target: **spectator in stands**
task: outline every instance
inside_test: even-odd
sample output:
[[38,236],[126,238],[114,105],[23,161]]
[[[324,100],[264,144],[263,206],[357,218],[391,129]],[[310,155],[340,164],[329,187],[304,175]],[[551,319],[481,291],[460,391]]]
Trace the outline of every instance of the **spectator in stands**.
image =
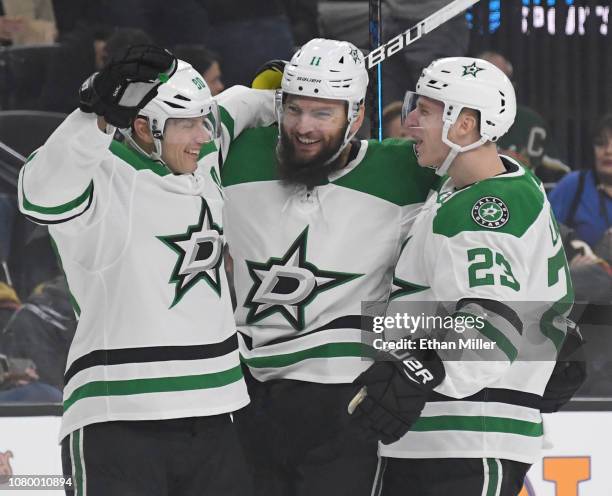
[[402,126],[401,117],[402,107],[403,103],[400,101],[395,101],[384,107],[382,114],[383,134],[384,138],[407,138],[408,136],[407,129]]
[[[3,329],[12,317],[12,315],[21,307],[21,303],[17,294],[11,286],[5,282],[0,282],[0,329]],[[0,348],[2,342],[0,339]]]
[[293,52],[294,42],[289,21],[282,0],[272,0],[264,2],[254,2],[250,0],[199,0],[208,13],[210,23],[205,44],[219,54],[223,63],[224,76],[228,87],[237,84],[248,84],[257,70],[266,62],[272,59],[289,60]]
[[603,302],[608,303],[612,302],[612,172],[612,114],[608,114],[598,122],[593,137],[594,162],[593,168],[574,172],[564,177],[550,194],[550,202],[558,221],[574,231],[571,240],[574,250],[568,252],[571,273],[575,288],[577,301]]
[[89,75],[102,67],[107,59],[117,53],[121,53],[128,46],[134,44],[151,44],[151,38],[142,30],[130,28],[121,28],[114,31],[106,25],[88,25],[82,24],[63,40],[60,48],[49,65],[47,77],[42,93],[40,104],[40,110],[55,111],[65,113],[71,112],[77,103],[75,96],[81,84]]
[[[502,152],[513,156],[530,168],[545,182],[555,182],[571,170],[561,159],[559,151],[548,125],[543,117],[534,110],[524,105],[518,104],[515,122],[508,132],[498,140],[498,147]],[[513,66],[502,54],[492,51],[486,51],[479,54],[478,58],[484,59],[496,66],[505,73],[508,78],[512,80]]]
[[62,403],[62,394],[60,390],[39,380],[35,365],[31,360],[17,359],[0,354],[0,402],[56,403]]
[[219,58],[217,54],[209,50],[203,45],[177,45],[173,51],[176,57],[189,63],[201,74],[208,85],[212,95],[214,96],[220,93],[224,88]]
[[[3,339],[0,338],[0,402],[49,402],[58,403],[62,401],[61,390],[41,381],[35,364],[30,358],[20,358],[12,356]],[[14,290],[6,283],[0,281],[0,328],[4,328],[6,323],[10,321],[15,312],[21,308],[21,304]]]
[[295,44],[299,47],[312,39],[320,37],[318,5],[318,0],[282,0],[287,15],[291,24],[291,29]]
[[64,385],[64,374],[69,347],[75,332],[77,323],[73,309],[70,302],[70,295],[65,277],[62,275],[40,285],[18,310],[14,314],[3,330],[0,342],[4,353],[16,358],[31,359],[36,365],[36,370],[41,381],[62,390]]
[[53,43],[57,37],[57,32],[52,0],[0,0],[0,5],[4,15],[0,14],[0,40],[8,41],[14,46]]
[[575,230],[577,237],[583,240],[592,247],[596,246],[603,237],[605,232],[611,228],[612,224],[612,114],[608,114],[601,118],[596,127],[593,137],[594,163],[592,168],[574,172],[564,177],[550,194],[550,201],[558,221]]

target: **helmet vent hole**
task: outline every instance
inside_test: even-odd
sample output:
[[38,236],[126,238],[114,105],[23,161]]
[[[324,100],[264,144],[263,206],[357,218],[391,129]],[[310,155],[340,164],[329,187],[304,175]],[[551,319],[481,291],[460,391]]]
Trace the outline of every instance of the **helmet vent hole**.
[[441,70],[441,72],[445,73],[450,74],[450,71],[446,70]]
[[344,64],[344,56],[342,56],[339,61],[340,64]]
[[499,113],[501,114],[505,112],[505,108],[501,109],[501,111]]
[[489,126],[493,126],[494,128],[495,124],[495,123],[489,120],[486,120],[486,122]]
[[191,101],[191,99],[182,95],[178,94],[173,97],[176,99],[177,99],[185,101]]
[[316,87],[314,90],[314,93],[318,93],[319,91]]
[[303,87],[301,86],[298,87],[299,91],[303,91]]
[[172,108],[179,109],[185,109],[185,107],[181,105],[172,102],[166,101],[164,99],[164,103],[170,107]]

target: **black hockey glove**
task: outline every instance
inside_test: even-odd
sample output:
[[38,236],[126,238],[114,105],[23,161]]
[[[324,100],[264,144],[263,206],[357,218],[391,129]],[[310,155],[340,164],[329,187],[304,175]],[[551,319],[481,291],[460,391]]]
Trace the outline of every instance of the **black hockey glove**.
[[584,351],[584,342],[577,326],[569,329],[558,357],[556,365],[544,391],[540,409],[544,413],[552,413],[557,411],[570,400],[585,381],[587,377],[586,362],[586,357]]
[[390,444],[400,439],[419,417],[424,406],[433,389],[442,382],[445,376],[443,363],[435,352],[406,351],[389,353],[386,360],[377,360],[353,382],[362,387],[349,405],[349,412],[365,431],[366,437],[374,437],[384,444]]
[[79,93],[80,102],[79,106],[82,111],[96,114],[105,118],[108,123],[120,128],[128,128],[140,110],[156,96],[158,86],[169,79],[176,70],[177,66],[177,59],[167,50],[151,45],[130,46],[125,54],[118,60],[113,60],[102,69],[88,78],[81,87]]
[[252,88],[257,89],[276,89],[281,88],[281,83],[285,66],[287,62],[283,60],[275,59],[267,62],[257,70],[251,85]]

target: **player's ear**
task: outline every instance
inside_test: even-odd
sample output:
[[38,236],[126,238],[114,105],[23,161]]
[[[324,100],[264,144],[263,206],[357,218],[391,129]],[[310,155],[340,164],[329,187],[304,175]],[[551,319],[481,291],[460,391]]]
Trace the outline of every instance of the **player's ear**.
[[153,144],[153,139],[148,123],[147,119],[140,117],[136,117],[133,122],[134,133],[137,140],[149,144]]
[[449,137],[453,141],[460,144],[468,144],[474,141],[474,135],[479,136],[479,127],[478,114],[470,109],[463,109],[457,118],[457,119],[451,128],[449,133]]

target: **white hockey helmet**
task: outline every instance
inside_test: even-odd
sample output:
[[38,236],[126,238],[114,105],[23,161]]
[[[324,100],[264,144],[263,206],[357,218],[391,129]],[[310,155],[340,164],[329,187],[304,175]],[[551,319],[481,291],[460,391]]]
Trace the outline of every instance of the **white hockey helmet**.
[[220,122],[218,106],[202,76],[189,64],[179,59],[176,72],[163,84],[159,86],[157,95],[137,114],[148,119],[150,130],[154,140],[155,150],[152,154],[147,154],[134,142],[130,133],[124,133],[132,145],[155,160],[161,161],[162,145],[166,123],[168,119],[201,117],[210,137],[209,142],[220,137]]
[[337,153],[330,161],[336,158],[355,134],[350,132],[351,125],[358,116],[360,107],[364,101],[369,81],[363,53],[350,42],[316,38],[303,45],[293,56],[290,62],[285,66],[281,83],[281,90],[277,91],[277,110],[279,122],[282,118],[282,106],[285,96],[289,94],[294,95],[347,101],[347,127],[343,142]]
[[[437,172],[441,175],[446,174],[449,166],[458,153],[473,149],[489,141],[495,142],[508,131],[514,122],[516,114],[516,100],[514,88],[507,76],[498,68],[485,60],[467,57],[450,57],[436,60],[424,69],[417,83],[415,92],[407,92],[404,103],[403,118],[413,108],[416,96],[424,96],[444,103],[442,140],[452,149],[449,155]],[[480,139],[472,144],[462,147],[452,142],[448,137],[448,132],[464,108],[472,109],[480,112]]]

